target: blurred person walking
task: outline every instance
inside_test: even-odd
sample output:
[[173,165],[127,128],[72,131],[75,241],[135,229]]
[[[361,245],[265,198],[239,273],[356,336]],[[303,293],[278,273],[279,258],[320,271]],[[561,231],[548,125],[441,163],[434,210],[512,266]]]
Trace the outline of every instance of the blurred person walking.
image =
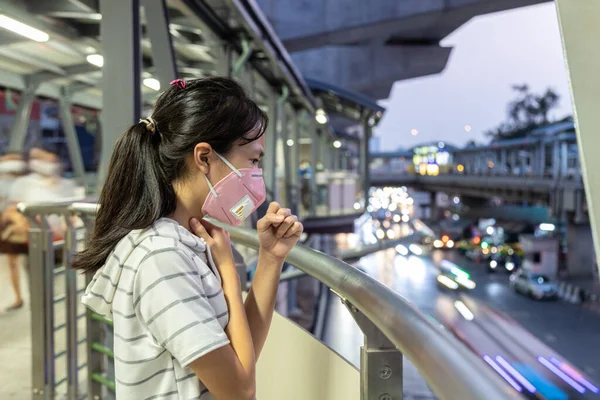
[[[23,307],[23,300],[20,282],[20,270],[18,260],[19,254],[28,254],[28,243],[29,221],[16,209],[19,202],[29,203],[42,202],[58,202],[73,199],[76,193],[76,186],[73,181],[62,177],[62,164],[57,154],[51,148],[36,147],[30,150],[28,163],[29,173],[15,178],[10,186],[6,200],[7,205],[2,214],[2,240],[6,242],[11,274],[11,279],[16,299],[14,304],[8,310],[15,310]],[[56,215],[46,216],[48,225],[54,234],[54,241],[63,239],[66,227],[63,217]],[[60,252],[57,256],[60,261]]]
[[28,248],[26,243],[27,233],[27,219],[17,211],[15,202],[11,198],[11,192],[13,184],[19,177],[24,175],[27,171],[27,165],[20,154],[10,153],[0,157],[0,254],[5,254],[8,262],[11,285],[15,296],[15,300],[13,304],[7,308],[7,311],[17,310],[23,306],[23,301],[20,282],[20,255],[27,254]]

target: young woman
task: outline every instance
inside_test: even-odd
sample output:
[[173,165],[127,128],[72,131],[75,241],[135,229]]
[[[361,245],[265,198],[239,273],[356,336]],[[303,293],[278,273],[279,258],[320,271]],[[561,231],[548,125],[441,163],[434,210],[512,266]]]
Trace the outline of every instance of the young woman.
[[264,151],[267,117],[236,82],[225,78],[206,78],[186,82],[177,79],[158,99],[151,116],[130,128],[116,143],[107,178],[100,197],[101,203],[90,244],[76,259],[74,267],[95,274],[83,298],[84,304],[99,313],[113,319],[117,399],[203,399],[234,400],[255,398],[255,364],[268,334],[282,263],[304,229],[290,211],[273,202],[257,226],[260,244],[258,267],[250,293],[244,304],[227,233],[202,218],[207,216],[235,226],[251,214],[265,199],[265,188],[259,163]]

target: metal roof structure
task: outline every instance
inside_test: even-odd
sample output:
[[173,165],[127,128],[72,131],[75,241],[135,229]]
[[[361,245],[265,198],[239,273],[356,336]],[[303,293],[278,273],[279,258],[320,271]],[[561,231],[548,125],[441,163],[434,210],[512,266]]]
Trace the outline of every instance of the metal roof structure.
[[315,95],[323,102],[323,106],[328,113],[335,113],[353,121],[359,121],[363,118],[365,114],[369,114],[373,119],[373,126],[375,126],[381,119],[385,110],[383,106],[378,105],[376,101],[362,94],[348,90],[332,84],[317,80],[306,78],[306,82]]
[[[0,0],[0,36],[0,86],[23,91],[37,83],[36,95],[57,98],[65,91],[73,93],[73,103],[101,109],[102,45],[100,38],[100,24],[102,17],[99,0]],[[219,51],[224,43],[237,53],[242,53],[241,39],[247,39],[251,50],[249,62],[271,85],[288,86],[291,99],[309,110],[314,109],[315,102],[310,90],[290,60],[289,56],[258,7],[251,1],[227,0],[166,0],[166,5],[178,74],[185,78],[210,75],[218,72]],[[141,14],[141,44],[143,79],[147,79],[142,96],[148,101],[154,98],[156,85],[154,80],[156,69],[152,53],[150,21],[156,16],[148,12],[161,5],[163,1],[141,0],[145,12]],[[14,29],[17,24],[25,24],[32,36],[24,38],[22,29]]]

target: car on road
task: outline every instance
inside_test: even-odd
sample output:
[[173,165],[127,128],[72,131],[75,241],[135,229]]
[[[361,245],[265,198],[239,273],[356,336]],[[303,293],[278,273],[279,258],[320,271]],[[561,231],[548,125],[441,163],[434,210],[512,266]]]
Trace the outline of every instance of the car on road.
[[492,257],[487,264],[487,272],[492,273],[498,272],[502,272],[515,273],[520,266],[518,258],[514,256],[510,256],[503,254],[497,254]]
[[517,292],[531,297],[537,300],[548,299],[555,299],[557,296],[557,287],[556,283],[550,280],[547,276],[524,270],[520,270],[510,276],[510,287]]

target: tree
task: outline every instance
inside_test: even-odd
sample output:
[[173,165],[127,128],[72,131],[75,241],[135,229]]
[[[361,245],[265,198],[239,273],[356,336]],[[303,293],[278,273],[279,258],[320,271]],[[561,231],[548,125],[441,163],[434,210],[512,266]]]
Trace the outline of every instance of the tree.
[[496,127],[489,130],[484,133],[494,140],[498,140],[524,137],[534,128],[545,125],[551,122],[550,117],[550,112],[559,105],[560,96],[553,89],[549,88],[541,94],[536,94],[531,92],[527,84],[521,85],[513,85],[512,89],[517,92],[517,98],[509,103],[507,110],[507,121],[500,124]]

